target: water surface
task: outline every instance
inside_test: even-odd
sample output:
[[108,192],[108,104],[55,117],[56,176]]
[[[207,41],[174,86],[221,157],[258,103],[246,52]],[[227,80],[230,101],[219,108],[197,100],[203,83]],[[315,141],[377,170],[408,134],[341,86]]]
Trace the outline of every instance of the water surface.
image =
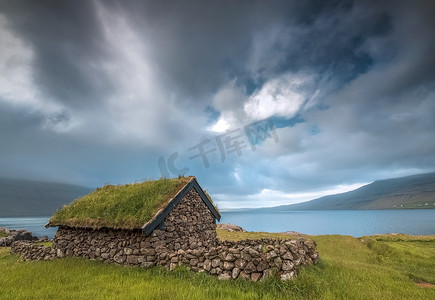
[[[351,235],[355,237],[366,235],[390,233],[402,233],[416,235],[435,235],[435,209],[418,210],[339,210],[317,211],[286,211],[266,212],[256,211],[234,212],[222,212],[222,216],[221,223],[232,223],[240,226],[249,231],[261,231],[272,232],[295,231],[311,235],[332,234]],[[13,229],[18,229],[23,228],[28,230],[38,237],[45,236],[52,238],[56,232],[56,228],[51,228],[47,229],[43,226],[48,222],[49,217],[26,217],[22,218],[0,218],[0,227],[7,227]]]
[[223,212],[221,222],[226,223],[233,223],[238,225],[249,231],[260,231],[273,232],[294,231],[314,235],[332,234],[351,235],[355,237],[366,235],[390,233],[402,233],[416,235],[435,235],[435,209],[413,210],[333,210],[311,211],[287,211],[265,212],[257,211],[235,212]]

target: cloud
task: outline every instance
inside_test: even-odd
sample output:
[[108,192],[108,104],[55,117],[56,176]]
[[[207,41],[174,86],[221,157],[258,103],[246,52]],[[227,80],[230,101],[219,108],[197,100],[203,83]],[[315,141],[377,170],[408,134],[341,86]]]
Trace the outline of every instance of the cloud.
[[[235,209],[251,207],[251,208],[270,207],[294,204],[311,200],[325,196],[330,195],[347,192],[358,188],[366,184],[360,184],[342,185],[334,186],[328,189],[324,190],[299,193],[287,193],[277,190],[263,189],[258,193],[240,197],[240,196],[220,194],[216,194],[215,198],[224,209]],[[233,200],[237,197],[237,201]]]
[[302,90],[308,79],[303,77],[296,76],[292,74],[286,74],[266,82],[260,90],[250,97],[244,106],[244,110],[251,120],[257,120],[266,119],[272,116],[283,116],[290,118],[296,115],[306,100]]
[[[435,49],[433,4],[425,1],[349,2],[286,1],[238,3],[193,1],[168,3],[135,1],[55,1],[57,3],[10,1],[0,3],[0,67],[5,71],[0,75],[1,173],[6,176],[42,178],[97,184],[161,176],[157,160],[179,152],[175,165],[179,168],[187,168],[228,207],[240,207],[249,202],[253,205],[298,201],[338,186],[349,186],[382,178],[434,170],[435,86]],[[266,118],[274,121],[279,142],[270,137],[257,145],[255,151],[247,144],[241,155],[227,153],[223,162],[215,139],[229,130],[240,130],[245,140],[244,126]],[[189,150],[205,138],[217,149],[210,156],[210,167],[206,169],[201,160],[189,159],[193,154]]]

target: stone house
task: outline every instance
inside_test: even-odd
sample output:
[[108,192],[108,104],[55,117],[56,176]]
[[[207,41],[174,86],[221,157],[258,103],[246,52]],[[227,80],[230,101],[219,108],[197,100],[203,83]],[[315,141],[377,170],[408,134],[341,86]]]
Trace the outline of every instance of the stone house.
[[221,220],[219,212],[208,195],[199,185],[195,177],[182,177],[173,179],[164,179],[120,186],[106,186],[63,207],[52,216],[46,227],[59,227],[52,242],[53,248],[28,242],[13,242],[10,253],[20,254],[23,260],[47,260],[69,256],[78,256],[113,263],[145,267],[164,266],[171,270],[177,266],[184,265],[194,271],[203,272],[217,276],[221,279],[240,278],[256,281],[273,275],[285,280],[293,278],[297,273],[299,266],[314,264],[319,260],[315,242],[307,238],[287,239],[272,239],[268,238],[237,241],[218,241],[215,222]]
[[[69,206],[65,206],[54,215],[46,226],[51,227],[57,226],[58,230],[53,240],[53,245],[58,257],[67,256],[79,256],[123,264],[138,265],[147,267],[157,264],[164,265],[167,261],[169,254],[179,250],[198,249],[204,250],[217,245],[216,228],[216,220],[220,220],[220,213],[200,186],[195,177],[182,177],[173,179],[163,179],[121,186],[106,186],[97,190],[89,195],[77,200]],[[115,201],[123,201],[119,204]]]

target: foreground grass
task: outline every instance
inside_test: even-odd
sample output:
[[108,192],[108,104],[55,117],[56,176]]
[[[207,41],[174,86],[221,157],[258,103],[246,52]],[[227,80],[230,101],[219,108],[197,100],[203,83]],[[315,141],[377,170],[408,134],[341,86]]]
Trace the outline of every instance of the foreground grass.
[[[195,274],[182,267],[171,273],[161,268],[145,269],[113,265],[76,258],[61,259],[47,262],[34,261],[26,262],[19,261],[17,256],[10,256],[8,248],[0,248],[0,268],[2,272],[0,279],[0,299],[104,299],[108,298],[123,299],[435,299],[435,288],[418,286],[418,282],[435,283],[435,237],[391,236],[377,236],[358,238],[334,235],[336,236],[316,236],[312,237],[317,243],[321,259],[318,265],[302,269],[297,279],[287,282],[271,279],[264,282],[254,283],[241,280],[233,281],[220,281],[213,277],[205,274]],[[290,237],[285,235],[261,233],[232,233],[219,231],[220,238],[236,240],[247,238],[276,237]]]

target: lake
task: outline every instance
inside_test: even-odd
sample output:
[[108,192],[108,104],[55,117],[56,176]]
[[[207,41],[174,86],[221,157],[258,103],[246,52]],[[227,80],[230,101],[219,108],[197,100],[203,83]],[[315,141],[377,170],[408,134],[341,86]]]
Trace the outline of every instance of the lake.
[[[355,237],[366,235],[389,233],[402,233],[416,235],[435,235],[435,209],[427,209],[425,210],[341,210],[317,211],[288,211],[266,212],[256,211],[222,212],[222,216],[221,223],[232,223],[240,226],[249,231],[263,231],[272,232],[295,231],[313,235],[332,234],[351,235]],[[50,239],[55,235],[56,228],[45,229],[44,225],[48,222],[49,217],[25,217],[21,218],[0,218],[0,227],[7,227],[13,229],[25,228],[38,236],[42,236],[47,235]]]
[[435,209],[413,210],[342,210],[296,211],[257,212],[253,211],[239,212],[223,212],[221,222],[226,223],[233,223],[238,225],[249,231],[260,231],[273,232],[294,231],[314,235],[334,234],[349,235],[356,237],[367,235],[390,233],[402,233],[416,235],[435,235]]

